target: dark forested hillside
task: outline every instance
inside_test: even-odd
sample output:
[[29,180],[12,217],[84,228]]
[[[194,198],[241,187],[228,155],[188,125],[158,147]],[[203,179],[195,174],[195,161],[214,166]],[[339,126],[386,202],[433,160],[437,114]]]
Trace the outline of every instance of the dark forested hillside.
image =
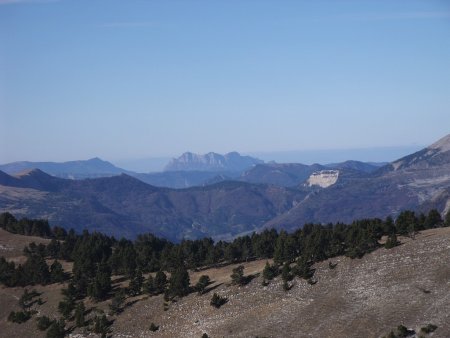
[[178,190],[153,187],[127,175],[75,181],[56,178],[36,170],[21,176],[13,177],[3,174],[0,184],[4,193],[0,197],[0,210],[9,211],[24,216],[46,218],[53,224],[60,224],[80,230],[86,228],[118,236],[134,237],[139,233],[150,231],[158,235],[175,240],[213,236],[217,238],[229,238],[239,234],[259,229],[265,222],[290,209],[295,200],[303,198],[305,192],[278,187],[235,182],[222,182],[214,185]]

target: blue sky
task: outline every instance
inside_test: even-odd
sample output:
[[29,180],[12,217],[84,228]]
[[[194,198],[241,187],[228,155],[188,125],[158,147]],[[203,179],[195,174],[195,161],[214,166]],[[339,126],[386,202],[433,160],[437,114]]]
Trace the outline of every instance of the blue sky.
[[209,151],[224,152],[235,150],[245,153],[427,145],[450,132],[450,1],[416,0],[245,1],[166,1],[0,0],[0,163],[21,160],[49,160],[58,161],[99,157],[111,160],[149,157],[174,156],[186,151],[204,153]]

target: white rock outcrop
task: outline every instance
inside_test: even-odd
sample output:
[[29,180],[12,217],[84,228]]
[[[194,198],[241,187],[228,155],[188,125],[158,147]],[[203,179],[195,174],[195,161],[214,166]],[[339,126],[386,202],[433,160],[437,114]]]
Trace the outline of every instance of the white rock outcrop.
[[328,187],[336,183],[337,180],[339,175],[339,171],[337,170],[320,170],[322,171],[317,171],[311,174],[306,183],[310,186],[316,185],[321,187],[324,188]]

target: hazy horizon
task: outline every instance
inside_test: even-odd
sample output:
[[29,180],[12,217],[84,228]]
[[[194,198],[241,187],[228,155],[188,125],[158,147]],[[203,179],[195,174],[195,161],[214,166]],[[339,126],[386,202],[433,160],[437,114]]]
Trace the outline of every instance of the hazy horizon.
[[[417,151],[426,146],[411,145],[411,146],[384,147],[364,148],[340,149],[295,150],[272,152],[243,152],[237,151],[242,155],[246,155],[258,158],[268,163],[273,161],[279,163],[300,163],[309,165],[314,163],[327,164],[342,162],[349,160],[378,163],[385,162],[390,162]],[[157,172],[162,171],[165,166],[171,159],[179,157],[182,153],[171,156],[132,158],[124,158],[112,159],[101,156],[95,156],[102,160],[107,161],[123,169],[138,172]],[[33,161],[29,159],[25,159],[22,161],[39,162],[63,162],[83,160],[87,160],[92,158],[70,158],[62,161],[41,159]],[[0,162],[1,166],[12,162]],[[23,162],[21,161],[12,161],[15,162]]]
[[39,161],[62,161],[100,157],[113,161],[177,156],[187,150],[198,153],[238,151],[247,154],[263,153],[320,152],[325,149],[365,149],[427,145],[446,135],[450,124],[450,66],[450,2],[417,0],[327,1],[249,1],[230,2],[184,1],[134,1],[0,0],[0,163],[24,160]]

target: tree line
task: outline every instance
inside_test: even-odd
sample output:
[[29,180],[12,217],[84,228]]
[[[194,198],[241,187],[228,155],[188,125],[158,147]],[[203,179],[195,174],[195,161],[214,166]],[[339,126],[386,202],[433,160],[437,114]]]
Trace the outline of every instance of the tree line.
[[[68,231],[58,227],[50,228],[47,221],[24,219],[18,220],[8,213],[0,214],[0,228],[16,233],[40,235],[52,239],[48,245],[32,243],[23,250],[28,260],[19,266],[0,257],[0,283],[9,286],[22,286],[60,282],[70,278],[78,292],[78,297],[96,293],[100,299],[109,293],[111,275],[124,275],[131,280],[137,275],[144,273],[163,271],[174,273],[182,267],[186,269],[199,269],[220,264],[236,263],[257,259],[274,259],[275,264],[291,263],[299,259],[303,262],[309,264],[341,255],[357,258],[379,247],[379,241],[384,234],[391,239],[397,235],[406,235],[413,236],[418,231],[450,224],[450,212],[443,221],[439,212],[433,209],[427,214],[418,214],[408,210],[401,212],[395,221],[390,217],[383,220],[378,218],[358,220],[348,224],[340,223],[323,225],[317,224],[307,224],[292,233],[266,229],[260,233],[239,237],[230,242],[222,241],[215,242],[210,238],[195,240],[184,240],[179,243],[174,243],[150,234],[139,235],[134,241],[123,238],[119,240],[96,232],[91,233],[86,230],[79,235],[72,229]],[[59,260],[73,262],[72,276],[64,274]],[[47,264],[50,259],[53,263]]]

